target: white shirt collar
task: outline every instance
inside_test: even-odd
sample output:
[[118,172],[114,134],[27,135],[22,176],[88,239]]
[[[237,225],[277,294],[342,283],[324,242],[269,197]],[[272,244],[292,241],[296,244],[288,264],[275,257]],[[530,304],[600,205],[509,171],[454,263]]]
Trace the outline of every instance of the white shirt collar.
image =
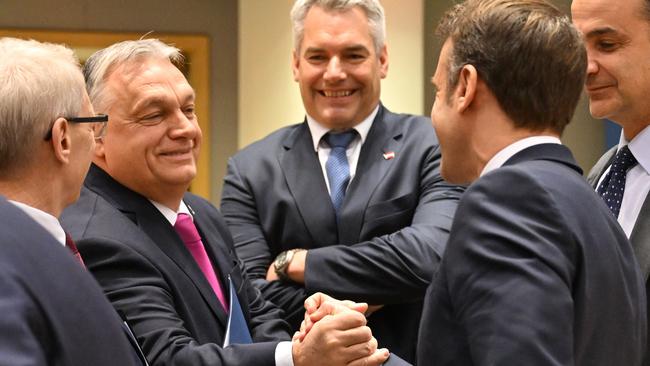
[[[310,130],[313,141],[314,150],[318,151],[321,140],[324,135],[330,131],[330,129],[324,126],[319,122],[314,119],[310,116],[306,115],[307,122]],[[361,144],[363,144],[368,134],[374,120],[377,114],[379,109],[379,104],[373,111],[373,112],[360,123],[352,128],[357,131],[361,139]]]
[[66,240],[66,235],[57,218],[52,215],[48,213],[38,209],[17,201],[8,200],[24,212],[48,231],[59,243],[65,246]]
[[517,141],[509,145],[501,150],[490,159],[483,169],[480,175],[482,176],[502,166],[506,161],[519,152],[529,147],[540,144],[550,143],[561,144],[561,140],[559,138],[551,136],[532,136]]
[[178,212],[176,212],[168,207],[160,203],[150,200],[150,201],[170,223],[173,227],[177,219],[179,213],[185,213],[189,215],[193,220],[193,216],[188,207],[181,199]]
[[639,164],[646,172],[646,173],[650,173],[650,126],[648,126],[635,136],[632,141],[628,142],[625,138],[623,132],[621,132],[621,136],[619,141],[618,150],[624,146],[627,145],[634,156],[637,160]]

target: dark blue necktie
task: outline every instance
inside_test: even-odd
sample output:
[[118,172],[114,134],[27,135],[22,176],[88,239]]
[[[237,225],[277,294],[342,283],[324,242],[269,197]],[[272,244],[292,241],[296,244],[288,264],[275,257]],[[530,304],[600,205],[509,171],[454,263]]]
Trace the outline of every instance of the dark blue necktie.
[[609,171],[598,188],[598,192],[601,196],[616,218],[618,217],[624,193],[627,171],[632,167],[637,164],[637,161],[629,149],[627,145],[618,151],[612,164]]
[[350,170],[346,152],[348,146],[356,135],[356,130],[351,130],[339,134],[329,133],[324,136],[325,140],[331,148],[330,154],[326,164],[326,170],[329,183],[331,200],[338,218],[339,211],[344,199],[346,189],[350,179]]

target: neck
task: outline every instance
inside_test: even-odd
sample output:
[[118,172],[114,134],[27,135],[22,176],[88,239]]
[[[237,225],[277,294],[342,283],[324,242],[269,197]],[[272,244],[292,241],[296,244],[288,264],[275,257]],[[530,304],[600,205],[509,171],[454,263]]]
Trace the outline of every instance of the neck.
[[477,170],[479,175],[490,160],[499,152],[510,145],[518,141],[529,137],[540,136],[545,136],[560,137],[558,133],[550,130],[535,131],[523,128],[516,128],[512,122],[501,123],[490,124],[489,128],[485,128],[478,133],[479,137],[477,141],[473,144],[476,153],[478,164]]
[[4,195],[7,199],[20,202],[50,214],[55,217],[59,217],[65,206],[63,202],[55,192],[56,184],[43,184],[43,178],[37,180],[31,179],[8,180],[4,179],[0,181],[0,194]]

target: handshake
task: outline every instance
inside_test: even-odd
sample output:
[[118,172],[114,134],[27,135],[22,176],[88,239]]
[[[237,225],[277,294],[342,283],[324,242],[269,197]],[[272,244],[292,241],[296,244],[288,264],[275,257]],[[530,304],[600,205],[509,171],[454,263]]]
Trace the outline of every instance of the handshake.
[[378,349],[378,342],[372,335],[371,329],[366,325],[367,321],[365,315],[369,309],[368,304],[349,301],[340,301],[321,293],[317,293],[305,300],[305,318],[301,325],[300,330],[294,334],[292,341],[292,353],[295,366],[339,365],[360,366],[373,366],[383,364],[389,357],[388,349]]

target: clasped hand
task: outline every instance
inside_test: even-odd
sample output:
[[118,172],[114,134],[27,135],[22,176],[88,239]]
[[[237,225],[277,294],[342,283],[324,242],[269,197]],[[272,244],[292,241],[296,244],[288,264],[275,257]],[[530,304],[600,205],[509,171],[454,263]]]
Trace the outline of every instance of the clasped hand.
[[364,315],[368,308],[368,304],[337,300],[321,293],[317,293],[308,298],[305,302],[305,318],[300,329],[293,337],[293,353],[294,365],[299,366],[334,366],[338,365],[359,366],[378,366],[387,360],[389,353],[387,349],[378,349],[377,340],[373,337]]

